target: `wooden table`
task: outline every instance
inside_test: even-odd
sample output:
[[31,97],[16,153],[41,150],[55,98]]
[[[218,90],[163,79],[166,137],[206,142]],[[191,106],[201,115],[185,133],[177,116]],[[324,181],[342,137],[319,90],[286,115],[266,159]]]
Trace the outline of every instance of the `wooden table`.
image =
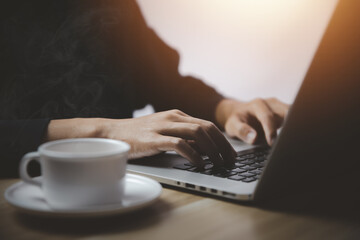
[[164,189],[159,201],[151,206],[136,212],[109,218],[85,219],[65,219],[37,217],[20,213],[8,204],[4,199],[3,194],[6,188],[19,180],[15,179],[1,179],[0,184],[1,197],[0,202],[0,240],[15,239],[93,239],[168,239],[172,240],[179,239],[273,239],[281,240],[286,239],[360,239],[360,222],[353,220],[348,220],[307,215],[267,210],[193,194],[166,188]]

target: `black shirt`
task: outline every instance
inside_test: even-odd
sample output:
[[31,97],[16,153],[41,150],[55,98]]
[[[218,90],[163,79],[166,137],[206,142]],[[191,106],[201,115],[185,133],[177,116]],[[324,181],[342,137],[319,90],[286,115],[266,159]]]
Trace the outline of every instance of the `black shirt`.
[[34,1],[11,1],[1,10],[0,35],[1,87],[0,94],[0,147],[0,176],[16,176],[19,160],[25,152],[34,151],[40,145],[50,120],[78,117],[130,118],[134,110],[149,104],[153,105],[156,111],[179,109],[193,116],[214,121],[215,106],[223,97],[201,81],[192,77],[180,75],[178,71],[179,57],[178,53],[163,42],[147,25],[136,2],[132,0],[100,0],[74,1],[42,0]]

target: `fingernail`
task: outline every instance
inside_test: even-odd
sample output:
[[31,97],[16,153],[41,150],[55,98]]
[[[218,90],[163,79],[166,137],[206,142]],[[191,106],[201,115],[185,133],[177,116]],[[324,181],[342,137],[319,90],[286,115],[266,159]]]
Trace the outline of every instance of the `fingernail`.
[[249,143],[253,143],[255,139],[256,135],[256,132],[255,132],[251,130],[252,131],[249,131],[246,137],[246,141]]

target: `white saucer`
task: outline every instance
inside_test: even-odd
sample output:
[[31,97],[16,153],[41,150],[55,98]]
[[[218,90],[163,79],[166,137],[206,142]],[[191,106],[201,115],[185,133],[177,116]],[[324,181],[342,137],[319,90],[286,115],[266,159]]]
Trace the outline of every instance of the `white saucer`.
[[123,200],[118,204],[116,204],[84,208],[76,210],[54,210],[49,207],[40,188],[36,186],[22,182],[22,181],[12,185],[5,192],[5,199],[13,206],[23,211],[30,213],[44,215],[64,216],[69,217],[98,216],[112,215],[119,214],[142,208],[151,204],[160,196],[162,189],[161,185],[157,182],[149,178],[132,174],[126,174],[125,181],[125,192]]

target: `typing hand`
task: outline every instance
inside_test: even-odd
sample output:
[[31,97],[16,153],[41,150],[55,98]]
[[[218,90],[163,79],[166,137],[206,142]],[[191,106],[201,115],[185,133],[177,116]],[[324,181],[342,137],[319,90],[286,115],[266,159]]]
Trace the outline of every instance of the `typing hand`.
[[103,122],[102,136],[108,138],[117,139],[125,141],[131,145],[130,158],[136,158],[154,155],[164,151],[174,151],[186,158],[196,166],[201,167],[205,164],[199,152],[203,153],[208,156],[215,165],[233,164],[236,153],[230,144],[226,139],[218,128],[211,122],[192,117],[178,110],[170,110],[153,114],[143,117],[132,119],[113,120],[107,119]]
[[235,160],[236,152],[217,127],[211,122],[192,117],[178,110],[172,110],[161,112],[138,118],[130,119],[81,118],[52,120],[49,124],[45,138],[46,141],[68,138],[91,137],[96,137],[116,139],[124,141],[131,145],[131,149],[129,154],[129,158],[137,158],[154,155],[166,151],[175,151],[186,158],[196,166],[200,167],[204,166],[204,162],[200,154],[201,152],[208,156],[215,165],[232,165]]
[[232,137],[236,137],[250,144],[254,144],[255,142],[264,138],[269,145],[272,145],[277,135],[277,129],[280,128],[289,109],[290,106],[274,98],[270,99],[258,99],[248,102],[244,102],[228,99],[222,100],[218,105],[216,111],[216,118],[218,122],[225,130],[228,135]]

